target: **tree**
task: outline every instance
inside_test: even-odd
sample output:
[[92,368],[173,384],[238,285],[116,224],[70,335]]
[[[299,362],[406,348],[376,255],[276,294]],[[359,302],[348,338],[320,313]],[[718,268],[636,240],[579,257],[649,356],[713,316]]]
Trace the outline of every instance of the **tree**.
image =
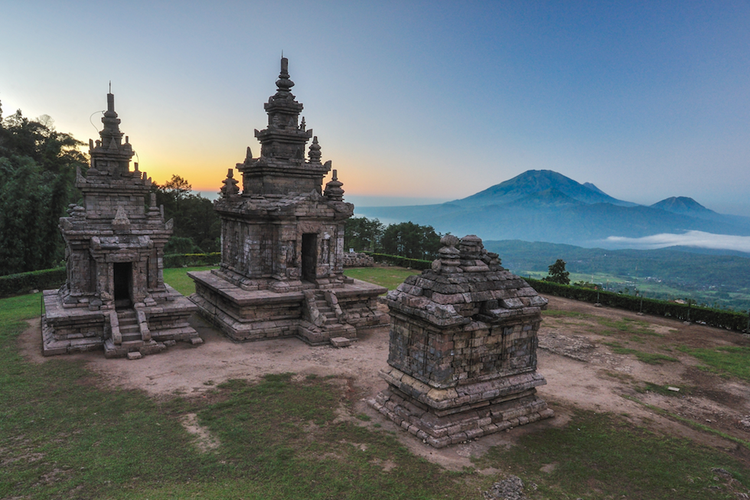
[[58,227],[60,217],[65,216],[66,207],[80,198],[80,194],[74,186],[76,168],[86,169],[87,157],[77,149],[82,144],[69,134],[57,132],[50,117],[45,115],[35,120],[27,119],[20,110],[0,121],[0,275],[48,268],[57,265],[64,258],[64,243]]
[[353,247],[356,251],[374,251],[379,247],[384,228],[383,224],[377,219],[370,220],[364,217],[353,217],[347,220],[345,228],[345,242],[344,240],[345,251]]
[[548,267],[549,271],[547,277],[543,278],[544,281],[547,281],[567,285],[570,283],[569,274],[565,269],[566,263],[563,259],[557,259],[556,262]]
[[[219,251],[219,240],[221,232],[221,223],[219,217],[213,209],[213,204],[209,199],[191,193],[192,187],[187,180],[177,175],[172,175],[172,178],[163,185],[153,184],[152,190],[156,195],[158,205],[163,205],[166,219],[174,218],[174,233],[165,250],[166,252],[185,253],[179,250],[210,252]],[[184,242],[185,237],[192,241],[192,246]]]
[[384,253],[403,256],[408,258],[421,259],[434,259],[441,246],[440,241],[441,235],[435,232],[432,226],[423,226],[409,222],[397,224],[391,224],[385,230],[381,239],[381,245]]

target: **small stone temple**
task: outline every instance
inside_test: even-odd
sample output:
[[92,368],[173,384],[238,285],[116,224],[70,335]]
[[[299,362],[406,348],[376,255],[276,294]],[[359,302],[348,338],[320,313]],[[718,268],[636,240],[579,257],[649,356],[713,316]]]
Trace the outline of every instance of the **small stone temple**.
[[[323,190],[323,179],[331,170],[331,161],[321,163],[321,148],[317,138],[299,116],[303,108],[290,91],[294,84],[290,79],[287,58],[282,58],[276,93],[264,105],[268,118],[267,129],[254,132],[261,145],[260,157],[254,158],[249,147],[244,161],[236,166],[242,181],[241,194],[233,169],[229,170],[214,207],[222,220],[222,256],[220,269],[188,274],[196,283],[196,293],[190,297],[200,308],[201,313],[234,340],[243,341],[296,336],[313,345],[331,342],[335,345],[345,345],[366,331],[387,326],[388,314],[378,309],[378,295],[386,292],[385,288],[349,278],[343,275],[344,225],[353,213],[353,205],[342,200],[344,191],[335,171]],[[310,137],[312,141],[306,154],[305,150]]]
[[163,249],[172,232],[172,220],[165,223],[163,210],[156,206],[155,194],[149,195],[151,181],[144,172],[140,172],[137,163],[130,170],[130,162],[134,152],[128,138],[119,129],[120,120],[114,108],[114,96],[109,92],[100,138],[95,144],[89,140],[90,166],[85,176],[77,170],[76,185],[83,194],[83,205],[70,206],[69,217],[60,218],[60,226],[66,246],[67,282],[58,290],[45,290],[43,295],[46,312],[43,318],[43,355],[51,355],[92,350],[103,348],[107,357],[137,357],[162,351],[179,340],[200,344],[202,340],[186,320],[197,307],[163,281]]
[[388,383],[388,388],[370,401],[371,405],[406,430],[434,447],[442,447],[553,416],[553,411],[536,395],[536,387],[547,383],[537,371],[537,334],[541,319],[541,311],[548,304],[524,280],[502,268],[497,254],[486,252],[479,237],[470,235],[460,239],[448,234],[441,239],[443,246],[431,269],[410,277],[387,297],[391,317],[388,368],[379,373]]

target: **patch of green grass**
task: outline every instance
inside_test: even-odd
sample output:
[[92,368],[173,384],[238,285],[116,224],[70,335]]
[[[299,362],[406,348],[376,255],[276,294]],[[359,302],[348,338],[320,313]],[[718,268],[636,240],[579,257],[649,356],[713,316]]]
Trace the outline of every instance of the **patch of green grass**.
[[650,327],[649,323],[645,321],[629,319],[630,318],[623,318],[619,320],[615,320],[603,317],[596,317],[599,324],[603,326],[620,332],[640,335],[657,336],[661,336],[653,331]]
[[684,346],[678,346],[677,349],[682,352],[689,354],[705,363],[712,372],[736,377],[746,381],[750,381],[750,347],[746,346],[738,346],[734,347],[728,346],[712,348],[691,348]]
[[421,273],[421,271],[394,266],[392,267],[376,267],[354,268],[348,268],[344,270],[344,274],[348,277],[361,280],[388,288],[390,290],[396,289],[408,276]]
[[[719,451],[700,446],[688,440],[666,437],[635,426],[609,414],[596,414],[592,412],[577,412],[566,427],[528,433],[520,438],[519,444],[509,449],[503,446],[493,448],[483,457],[475,462],[477,466],[502,468],[504,473],[518,475],[527,484],[533,482],[539,488],[530,498],[579,498],[586,499],[619,498],[702,500],[708,498],[731,498],[713,477],[712,468],[720,467],[730,472],[737,481],[747,485],[747,471],[741,463]],[[545,472],[539,469],[546,464],[556,464]],[[713,486],[719,490],[707,489]]]
[[651,364],[662,364],[664,361],[673,362],[679,361],[673,357],[658,353],[649,353],[640,351],[622,346],[619,342],[603,342],[603,345],[610,347],[613,353],[623,355],[635,355],[638,360],[644,363]]
[[562,310],[544,310],[542,313],[543,316],[550,317],[561,317],[581,319],[588,319],[594,317],[593,315],[589,314],[572,311]]
[[659,365],[664,363],[662,362],[678,362],[679,360],[673,357],[658,353],[650,353],[638,351],[634,353],[638,360],[644,363]]
[[685,387],[681,387],[679,392],[669,390],[668,387],[670,386],[664,386],[647,382],[642,386],[636,387],[636,391],[640,393],[651,392],[659,394],[664,396],[677,397],[685,395],[691,392],[690,388]]
[[622,395],[623,398],[630,400],[650,409],[656,413],[670,417],[694,428],[710,434],[714,434],[723,438],[741,445],[750,450],[750,442],[737,438],[717,429],[714,429],[703,424],[681,416],[659,407],[643,402],[632,396]]
[[186,273],[190,271],[203,271],[217,268],[215,266],[206,266],[202,267],[178,268],[169,268],[163,270],[164,281],[185,296],[192,295],[195,291],[195,285],[192,279],[188,277]]

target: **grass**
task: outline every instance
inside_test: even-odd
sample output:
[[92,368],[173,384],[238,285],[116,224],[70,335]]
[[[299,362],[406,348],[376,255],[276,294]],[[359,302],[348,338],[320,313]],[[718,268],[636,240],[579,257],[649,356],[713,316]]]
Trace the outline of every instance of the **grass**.
[[[101,388],[83,362],[69,357],[56,357],[37,365],[21,358],[16,341],[27,325],[24,320],[39,317],[40,293],[0,300],[0,498],[143,498],[158,499],[194,497],[266,499],[368,499],[374,496],[385,499],[475,499],[496,480],[512,472],[539,490],[525,489],[530,500],[545,498],[682,498],[728,498],[723,486],[713,479],[711,468],[720,467],[731,472],[735,479],[748,484],[747,469],[723,452],[698,446],[687,440],[669,438],[626,423],[619,416],[580,412],[560,428],[536,428],[521,437],[519,446],[494,448],[475,463],[476,467],[502,470],[486,477],[469,468],[453,473],[410,453],[387,428],[364,413],[347,420],[337,418],[342,408],[353,413],[351,404],[332,377],[269,375],[256,384],[238,379],[210,386],[206,398],[174,397],[156,400],[139,391]],[[185,415],[196,413],[200,424],[219,440],[219,448],[202,453],[180,422]],[[554,471],[542,472],[540,466],[555,463]],[[169,354],[163,354],[165,366],[169,364]]]
[[666,361],[669,362],[678,362],[679,360],[670,356],[658,353],[651,353],[640,351],[630,348],[625,347],[618,342],[603,342],[603,345],[609,346],[613,353],[623,355],[635,355],[638,360],[644,363],[650,364],[659,365]]
[[201,271],[215,269],[217,266],[207,266],[203,267],[179,268],[169,268],[163,270],[164,281],[174,288],[184,296],[189,296],[195,292],[195,285],[192,279],[185,274],[189,271]]
[[720,481],[715,480],[711,469],[719,467],[729,471],[736,480],[747,483],[747,472],[741,464],[721,453],[698,445],[688,440],[667,437],[630,424],[612,415],[581,411],[576,413],[569,424],[562,428],[552,428],[524,435],[517,446],[508,449],[503,446],[493,448],[475,464],[480,467],[503,465],[503,473],[516,474],[527,484],[534,482],[539,489],[531,494],[531,498],[574,498],[589,499],[622,498],[658,500],[678,498],[684,500],[712,498],[732,498]]
[[344,274],[349,277],[380,285],[392,290],[398,287],[408,276],[421,273],[421,271],[394,266],[392,267],[375,267],[353,268],[348,268],[344,270]]
[[572,311],[560,310],[545,310],[541,312],[544,317],[560,318],[561,317],[567,318],[584,319],[590,319],[595,316],[589,314]]
[[750,442],[744,440],[730,435],[724,432],[707,426],[703,424],[681,416],[661,408],[641,401],[634,397],[626,395],[622,395],[622,397],[629,400],[637,403],[659,414],[672,418],[698,430],[719,436],[723,438],[741,445],[750,450]]
[[[0,498],[172,498],[185,497],[281,499],[370,498],[375,490],[381,498],[474,498],[479,479],[467,473],[447,473],[441,468],[409,453],[389,432],[363,428],[366,418],[353,420],[359,424],[336,421],[336,410],[342,403],[342,394],[329,377],[309,377],[299,382],[292,381],[291,374],[266,376],[258,385],[236,380],[211,387],[208,400],[179,397],[156,401],[140,391],[99,388],[83,362],[62,356],[37,364],[26,362],[19,354],[15,339],[27,328],[26,319],[38,317],[40,293],[0,300],[0,489]],[[201,453],[179,421],[188,413],[198,413],[199,421],[220,439],[221,447],[209,453]],[[381,463],[394,463],[394,469],[385,474]]]
[[640,393],[652,392],[658,394],[665,396],[674,397],[678,397],[683,396],[692,392],[691,388],[683,387],[685,386],[679,387],[680,391],[676,391],[668,390],[670,386],[654,384],[650,382],[646,382],[642,387],[636,387],[636,391]]
[[738,347],[694,348],[690,348],[685,346],[678,346],[677,349],[682,352],[689,354],[705,363],[708,367],[709,371],[723,375],[727,375],[736,377],[745,381],[750,381],[750,347],[746,346]]
[[628,333],[638,335],[661,336],[653,331],[650,326],[649,323],[641,320],[635,320],[627,318],[623,318],[619,320],[615,320],[603,317],[597,317],[597,321],[601,326],[623,333]]

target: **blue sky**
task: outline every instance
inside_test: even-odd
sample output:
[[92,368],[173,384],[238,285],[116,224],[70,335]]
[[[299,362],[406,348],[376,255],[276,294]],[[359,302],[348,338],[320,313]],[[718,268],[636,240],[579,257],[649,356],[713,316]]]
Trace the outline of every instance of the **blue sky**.
[[246,146],[260,151],[252,130],[266,127],[263,104],[274,91],[281,52],[287,57],[297,99],[305,105],[304,116],[319,138],[324,160],[331,158],[350,200],[362,203],[381,197],[449,200],[464,197],[531,169],[552,169],[581,182],[591,182],[615,197],[649,205],[669,196],[690,196],[713,210],[750,216],[750,1],[619,2],[387,2],[53,2],[0,0],[0,98],[5,116],[20,108],[26,116],[51,115],[58,128],[84,141],[98,136],[89,118],[98,126],[110,79],[124,131],[136,149],[143,170],[162,183],[176,172],[200,190],[218,190],[227,169],[244,158]]

